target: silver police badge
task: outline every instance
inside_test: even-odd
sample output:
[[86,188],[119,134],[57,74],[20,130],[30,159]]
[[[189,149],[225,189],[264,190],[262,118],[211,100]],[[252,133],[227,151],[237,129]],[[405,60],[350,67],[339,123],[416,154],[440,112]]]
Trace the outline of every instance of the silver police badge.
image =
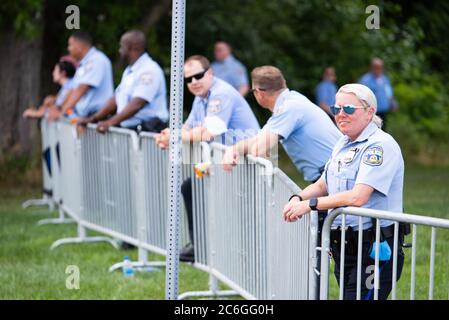
[[347,164],[353,161],[354,158],[356,154],[359,150],[358,148],[352,148],[343,156],[342,161]]

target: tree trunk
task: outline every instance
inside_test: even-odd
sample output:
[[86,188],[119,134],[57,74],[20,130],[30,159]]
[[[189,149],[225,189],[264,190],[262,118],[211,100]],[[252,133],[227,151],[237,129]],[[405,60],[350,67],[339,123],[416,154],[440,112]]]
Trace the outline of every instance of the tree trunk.
[[161,18],[171,10],[171,6],[172,2],[171,0],[159,0],[152,6],[150,8],[147,12],[143,20],[142,25],[142,31],[147,34],[158,22]]
[[38,106],[40,102],[41,61],[42,55],[42,41],[40,36],[33,40],[27,40],[15,35],[14,31],[5,31],[0,34],[0,107],[2,110],[0,120],[0,162],[6,158],[27,154],[29,155],[37,141],[39,141],[37,126],[31,121],[22,119],[22,112],[30,105]]

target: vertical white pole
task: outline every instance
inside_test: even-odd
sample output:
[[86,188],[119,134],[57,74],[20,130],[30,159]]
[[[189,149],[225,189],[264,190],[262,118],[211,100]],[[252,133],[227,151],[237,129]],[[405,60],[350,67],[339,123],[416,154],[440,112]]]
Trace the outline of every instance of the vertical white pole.
[[166,274],[166,300],[173,300],[178,298],[178,285],[179,259],[178,244],[179,244],[181,201],[180,197],[181,175],[181,154],[182,146],[181,133],[183,102],[183,75],[184,53],[185,27],[185,0],[173,0],[172,9],[172,37],[171,60],[170,101],[170,130],[169,169],[168,175],[169,179],[168,202],[167,241]]

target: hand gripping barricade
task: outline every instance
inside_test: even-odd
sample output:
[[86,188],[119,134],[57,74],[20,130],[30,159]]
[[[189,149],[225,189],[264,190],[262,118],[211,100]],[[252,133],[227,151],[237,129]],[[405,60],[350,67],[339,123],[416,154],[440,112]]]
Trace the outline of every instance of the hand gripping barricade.
[[[340,278],[339,299],[344,299],[344,283],[342,277],[344,273],[345,242],[347,234],[346,227],[346,215],[358,216],[358,230],[362,230],[362,217],[368,217],[376,221],[375,225],[374,266],[374,276],[373,280],[374,300],[379,299],[380,259],[380,240],[381,233],[380,218],[394,222],[394,239],[391,258],[388,262],[392,264],[391,300],[397,299],[397,267],[398,263],[397,259],[399,247],[400,223],[412,224],[412,231],[410,285],[408,289],[404,271],[400,283],[404,288],[403,292],[409,289],[410,301],[415,299],[416,280],[417,242],[417,226],[420,226],[424,235],[428,229],[424,227],[430,227],[430,245],[428,283],[428,292],[427,296],[429,300],[434,299],[435,284],[439,285],[438,298],[448,299],[448,283],[445,277],[448,264],[447,254],[436,253],[436,234],[437,228],[444,229],[449,229],[449,220],[423,216],[353,207],[335,209],[326,219],[323,225],[321,259],[321,278],[320,299],[329,299],[329,261],[331,226],[336,217],[342,215],[342,220],[340,246]],[[356,299],[361,300],[362,272],[366,272],[362,268],[362,241],[364,232],[358,232],[357,243],[357,274]],[[435,261],[437,257],[441,263],[438,267],[439,272],[435,273]],[[428,253],[419,250],[420,258],[425,259]],[[419,270],[419,275],[425,275],[425,270]],[[418,288],[422,294],[424,288]],[[409,244],[403,247],[410,247]],[[439,278],[435,282],[435,277]],[[400,298],[405,299],[405,296]]]

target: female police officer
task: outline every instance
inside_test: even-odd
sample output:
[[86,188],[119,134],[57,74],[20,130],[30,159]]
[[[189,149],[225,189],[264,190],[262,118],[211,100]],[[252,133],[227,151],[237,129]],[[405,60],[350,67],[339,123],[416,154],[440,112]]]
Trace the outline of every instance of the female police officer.
[[[346,206],[362,207],[401,213],[404,169],[404,164],[399,145],[391,136],[380,129],[382,122],[376,115],[377,103],[374,93],[366,86],[358,84],[348,84],[341,87],[336,94],[336,104],[330,108],[343,135],[334,147],[331,158],[327,163],[323,175],[318,181],[301,191],[299,195],[292,197],[288,204],[284,207],[283,214],[285,220],[291,222],[295,221],[312,210],[323,210]],[[349,227],[345,254],[344,299],[355,299],[357,279],[357,246],[359,218],[354,216],[346,216],[346,223]],[[370,218],[363,218],[362,281],[361,291],[362,299],[373,299],[373,289],[369,277],[373,271],[374,260],[369,255],[374,239],[372,230],[373,226]],[[379,299],[387,299],[392,287],[392,260],[391,256],[380,262]],[[331,249],[335,265],[335,275],[339,282],[340,250],[338,228],[341,224],[341,216],[338,216],[332,224],[336,229],[333,233]],[[390,248],[393,248],[393,221],[381,220],[381,231]],[[400,277],[404,258],[402,249],[398,249],[397,279]],[[398,248],[402,248],[402,237],[399,237],[399,244]]]

